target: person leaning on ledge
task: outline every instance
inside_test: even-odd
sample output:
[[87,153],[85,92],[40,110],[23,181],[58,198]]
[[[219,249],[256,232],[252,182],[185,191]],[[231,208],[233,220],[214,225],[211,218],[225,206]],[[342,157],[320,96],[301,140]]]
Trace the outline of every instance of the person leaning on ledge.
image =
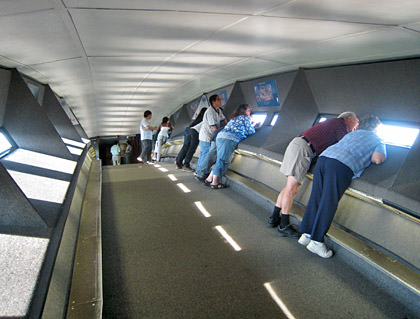
[[328,147],[336,143],[348,133],[355,130],[357,128],[359,120],[354,112],[343,112],[337,117],[317,124],[301,133],[298,137],[294,138],[289,144],[285,152],[280,172],[287,176],[287,183],[278,196],[273,212],[268,221],[270,227],[278,227],[279,236],[297,238],[298,234],[294,228],[290,225],[289,215],[294,198],[310,166],[312,160],[316,155],[321,153]]
[[341,198],[353,179],[358,178],[371,163],[380,164],[386,160],[386,150],[384,142],[376,135],[377,128],[381,123],[377,116],[370,115],[363,118],[360,122],[359,129],[348,134],[337,143],[329,147],[320,155],[315,168],[313,181],[313,185],[310,197],[300,228],[302,235],[299,240],[299,244],[306,246],[308,250],[323,258],[330,258],[333,254],[332,250],[328,249],[324,242],[324,237],[328,230],[331,224],[337,209],[338,203]]

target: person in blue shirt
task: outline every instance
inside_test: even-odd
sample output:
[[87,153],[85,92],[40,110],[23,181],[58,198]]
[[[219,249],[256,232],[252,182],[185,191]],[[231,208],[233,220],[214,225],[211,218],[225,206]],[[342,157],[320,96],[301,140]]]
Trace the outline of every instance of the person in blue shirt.
[[216,140],[217,154],[216,164],[210,174],[204,182],[213,189],[225,188],[226,184],[219,183],[219,179],[224,175],[230,162],[233,153],[239,142],[251,135],[255,133],[255,129],[252,123],[250,115],[252,110],[248,104],[240,104],[233,114],[232,118],[220,132],[217,136]]
[[371,163],[380,164],[386,160],[386,150],[384,142],[376,135],[376,129],[381,123],[377,117],[372,115],[368,115],[360,121],[358,130],[351,132],[346,135],[337,143],[327,148],[320,156],[316,165],[313,177],[313,184],[310,197],[300,228],[301,236],[298,242],[302,245],[306,246],[309,251],[318,255],[323,258],[330,258],[333,254],[332,250],[328,249],[324,242],[324,236],[327,232],[333,220],[339,201],[350,184],[352,179],[360,177],[362,173]]

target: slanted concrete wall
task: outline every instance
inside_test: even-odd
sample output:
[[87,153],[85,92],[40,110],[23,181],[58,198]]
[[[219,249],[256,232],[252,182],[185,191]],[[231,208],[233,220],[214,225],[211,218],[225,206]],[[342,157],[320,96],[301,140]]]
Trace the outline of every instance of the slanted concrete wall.
[[[180,109],[176,123],[179,125],[176,125],[171,134],[171,137],[177,137],[182,138],[185,127],[189,125],[191,121],[191,116],[189,111],[188,110],[189,106],[190,105],[186,104]],[[172,119],[171,122],[172,124]]]
[[267,150],[284,154],[285,149],[291,140],[303,131],[312,126],[314,119],[318,115],[319,111],[314,99],[306,78],[305,72],[303,70],[299,70],[279,113],[279,119],[262,147]]
[[17,71],[13,69],[11,77],[9,92],[6,104],[6,109],[4,119],[4,126],[18,146],[18,147],[58,157],[72,160],[73,156],[68,150],[46,114],[45,110],[37,102],[24,81]]
[[11,72],[7,70],[1,69],[0,70],[0,127],[4,126],[3,125],[3,120],[5,112],[6,106],[6,104],[10,82]]
[[236,82],[233,88],[230,96],[223,111],[228,120],[229,119],[230,119],[237,106],[241,104],[244,104],[245,99],[239,82]]
[[48,85],[45,89],[43,103],[43,107],[45,110],[48,117],[61,137],[70,139],[76,141],[81,142],[81,138],[76,130],[53,92]]
[[0,185],[1,183],[0,192],[0,226],[12,226],[42,228],[47,228],[46,224],[19,188],[0,162]]

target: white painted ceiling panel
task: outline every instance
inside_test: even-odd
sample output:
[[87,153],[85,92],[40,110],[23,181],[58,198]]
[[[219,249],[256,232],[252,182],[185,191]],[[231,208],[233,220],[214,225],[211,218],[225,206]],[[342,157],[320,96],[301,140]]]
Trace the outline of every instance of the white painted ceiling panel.
[[302,45],[314,42],[361,32],[365,32],[376,28],[372,25],[348,23],[342,23],[331,21],[320,21],[266,17],[249,17],[231,27],[216,34],[207,41],[202,42],[190,48],[189,51],[198,52],[206,52],[228,54],[237,54],[243,56],[254,56],[269,51],[277,50],[283,47]]
[[39,11],[26,14],[4,16],[0,18],[0,39],[1,37],[0,55],[10,57],[22,64],[35,64],[73,58],[80,57],[81,53],[74,40],[70,35],[67,27],[60,14],[55,10],[48,10],[46,11]]
[[148,73],[152,71],[160,65],[167,59],[167,55],[157,56],[149,56],[127,57],[89,57],[89,62],[91,66],[94,73],[99,75],[104,73],[108,73],[112,75],[119,74],[131,73],[144,72]]
[[196,42],[209,37],[219,29],[237,21],[240,17],[229,15],[221,15],[194,13],[194,14],[178,12],[146,11],[100,10],[78,10],[74,9],[69,11],[77,25],[77,29],[88,56],[102,56],[135,55],[139,53],[146,54],[168,53],[168,57],[172,54],[185,49]]
[[359,23],[388,24],[396,25],[403,24],[419,20],[419,1],[415,0],[356,0],[319,0],[315,1],[311,0],[295,0],[287,3],[265,13],[271,15],[306,18],[323,20],[355,22]]
[[156,1],[145,0],[64,0],[64,2],[68,7],[81,8],[99,8],[114,9],[116,8],[134,10],[163,10],[180,11],[213,12],[225,14],[228,13],[253,14],[257,14],[268,10],[281,4],[289,2],[291,0],[235,0],[231,1],[219,0],[186,0],[182,1],[170,0],[154,0]]
[[76,58],[72,59],[67,59],[49,63],[35,64],[31,66],[33,69],[42,74],[48,74],[49,83],[53,85],[57,85],[61,82],[76,81],[86,80],[90,80],[91,78],[89,70],[89,66],[87,62],[84,58]]
[[210,77],[219,74],[220,77],[225,76],[225,81],[226,80],[234,81],[235,79],[239,80],[243,80],[257,76],[276,73],[285,70],[289,69],[289,65],[281,63],[272,61],[264,60],[257,58],[249,58],[237,63],[230,65],[225,68],[210,73]]
[[19,62],[15,61],[11,59],[0,55],[0,66],[2,66],[8,68],[12,68],[17,66],[20,65]]
[[420,33],[420,20],[419,22],[411,24],[406,25],[405,28],[412,30],[414,30]]
[[36,11],[56,8],[55,1],[51,0],[36,0],[38,1],[30,0],[18,0],[20,1],[12,0],[2,0],[0,3],[0,16],[10,15],[14,15],[22,13],[26,13]]
[[162,116],[169,115],[184,104],[201,95],[236,81],[309,66],[313,67],[405,57],[420,56],[420,0],[321,0],[317,1],[305,0],[188,0],[184,1],[166,0],[2,0],[0,4],[0,66],[17,67],[19,71],[43,83],[48,83],[56,93],[64,98],[89,136],[137,134],[139,130],[138,125],[146,108],[153,110],[153,124],[158,124]]
[[261,56],[264,58],[289,64],[296,66],[318,66],[327,64],[339,64],[351,62],[370,61],[394,57],[408,57],[417,55],[420,50],[420,35],[413,32],[408,32],[402,29],[382,29],[378,31],[359,34],[319,43],[315,45],[303,47],[289,48]]
[[[37,81],[45,84],[49,82],[49,77],[41,73],[36,70],[31,66],[19,63],[14,62],[14,63],[7,67],[13,68],[17,68],[18,71],[32,78],[37,80]],[[6,66],[7,65],[1,64],[2,65]]]

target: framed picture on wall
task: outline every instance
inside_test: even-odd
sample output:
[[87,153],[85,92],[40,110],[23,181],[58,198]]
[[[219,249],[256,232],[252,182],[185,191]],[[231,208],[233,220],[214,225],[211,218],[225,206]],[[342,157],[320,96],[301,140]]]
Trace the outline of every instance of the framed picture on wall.
[[219,92],[218,95],[221,101],[221,106],[219,106],[223,109],[226,105],[228,98],[227,99],[227,94],[226,90]]
[[268,80],[270,81],[259,82],[254,84],[254,90],[257,103],[258,107],[274,106],[278,106],[280,105],[279,101],[277,85],[275,80]]
[[206,96],[204,95],[203,95],[200,100],[196,109],[195,113],[193,115],[192,120],[195,120],[199,114],[201,110],[203,107],[208,108],[209,106],[209,104]]
[[193,114],[195,114],[195,113],[197,110],[199,103],[198,101],[194,101],[196,102],[192,102],[190,105],[190,109],[191,108]]

